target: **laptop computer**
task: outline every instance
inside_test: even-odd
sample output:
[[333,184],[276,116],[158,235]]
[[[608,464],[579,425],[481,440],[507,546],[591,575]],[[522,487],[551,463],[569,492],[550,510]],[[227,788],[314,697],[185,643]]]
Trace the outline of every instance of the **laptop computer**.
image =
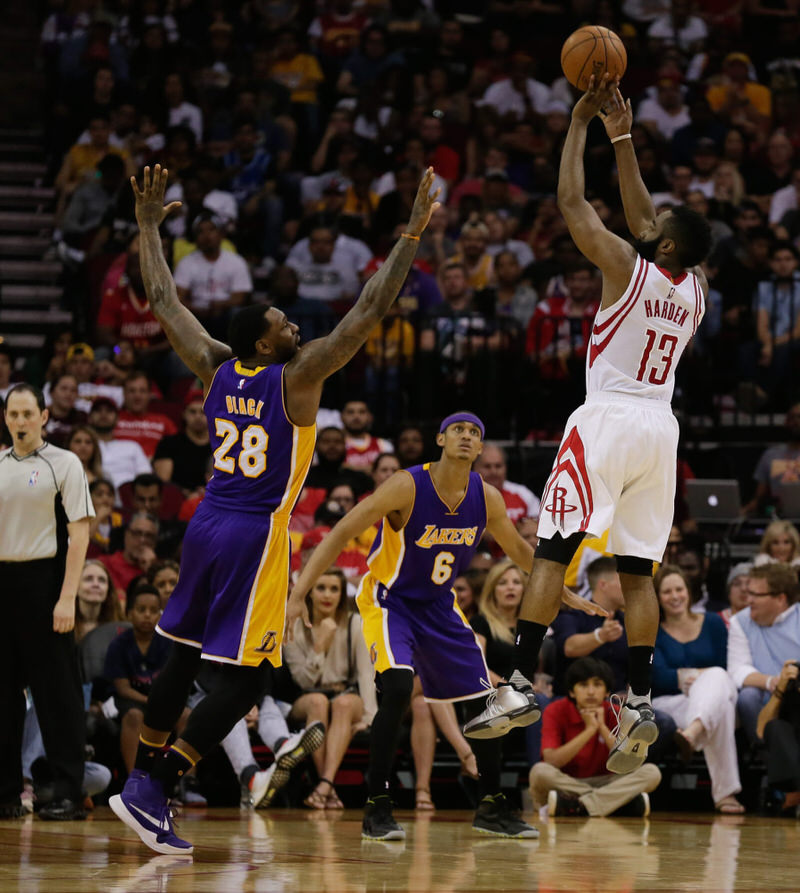
[[686,497],[691,519],[701,522],[731,523],[740,519],[741,513],[741,501],[738,481],[734,479],[696,479],[686,481]]

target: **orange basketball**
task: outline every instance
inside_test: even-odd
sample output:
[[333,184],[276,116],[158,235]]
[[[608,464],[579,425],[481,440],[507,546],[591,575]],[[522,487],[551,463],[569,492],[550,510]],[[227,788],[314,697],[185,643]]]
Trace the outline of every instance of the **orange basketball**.
[[622,77],[627,67],[627,54],[623,43],[617,34],[605,27],[591,25],[579,28],[569,36],[563,45],[561,53],[561,67],[568,81],[583,92],[588,88],[590,75],[594,74],[597,82],[607,71],[610,75]]

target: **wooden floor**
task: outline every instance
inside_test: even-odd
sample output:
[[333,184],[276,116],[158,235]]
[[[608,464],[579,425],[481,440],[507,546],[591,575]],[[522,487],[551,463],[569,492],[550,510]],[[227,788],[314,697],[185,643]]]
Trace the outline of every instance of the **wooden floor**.
[[44,823],[35,818],[0,822],[0,892],[5,893],[92,893],[185,893],[290,893],[398,891],[598,891],[713,891],[717,893],[800,891],[800,821],[751,817],[717,817],[698,814],[657,814],[649,819],[560,819],[537,823],[542,835],[537,841],[509,841],[483,837],[470,831],[470,813],[449,811],[423,816],[398,812],[409,834],[404,844],[361,842],[359,812],[315,813],[293,810],[241,813],[237,810],[211,810],[184,815],[179,831],[196,846],[194,858],[152,855],[107,809],[98,809],[86,823]]

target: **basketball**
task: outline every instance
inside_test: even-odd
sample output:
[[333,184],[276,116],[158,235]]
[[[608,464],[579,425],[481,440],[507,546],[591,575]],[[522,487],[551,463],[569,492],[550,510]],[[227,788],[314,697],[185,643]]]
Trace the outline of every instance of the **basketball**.
[[627,55],[623,42],[617,34],[605,27],[592,25],[579,28],[569,36],[563,45],[561,53],[561,67],[568,81],[574,86],[583,91],[588,89],[590,76],[594,75],[597,82],[607,72],[612,76],[622,77],[627,67]]

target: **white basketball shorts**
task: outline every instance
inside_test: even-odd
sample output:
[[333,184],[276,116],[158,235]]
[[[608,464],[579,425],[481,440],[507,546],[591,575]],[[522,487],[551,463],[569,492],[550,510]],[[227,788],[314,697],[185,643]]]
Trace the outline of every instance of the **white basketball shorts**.
[[538,537],[550,539],[558,532],[565,538],[580,531],[597,537],[609,529],[608,550],[615,554],[661,561],[668,539],[674,512],[676,465],[679,426],[668,402],[606,393],[591,394],[569,418],[559,450],[542,498]]

